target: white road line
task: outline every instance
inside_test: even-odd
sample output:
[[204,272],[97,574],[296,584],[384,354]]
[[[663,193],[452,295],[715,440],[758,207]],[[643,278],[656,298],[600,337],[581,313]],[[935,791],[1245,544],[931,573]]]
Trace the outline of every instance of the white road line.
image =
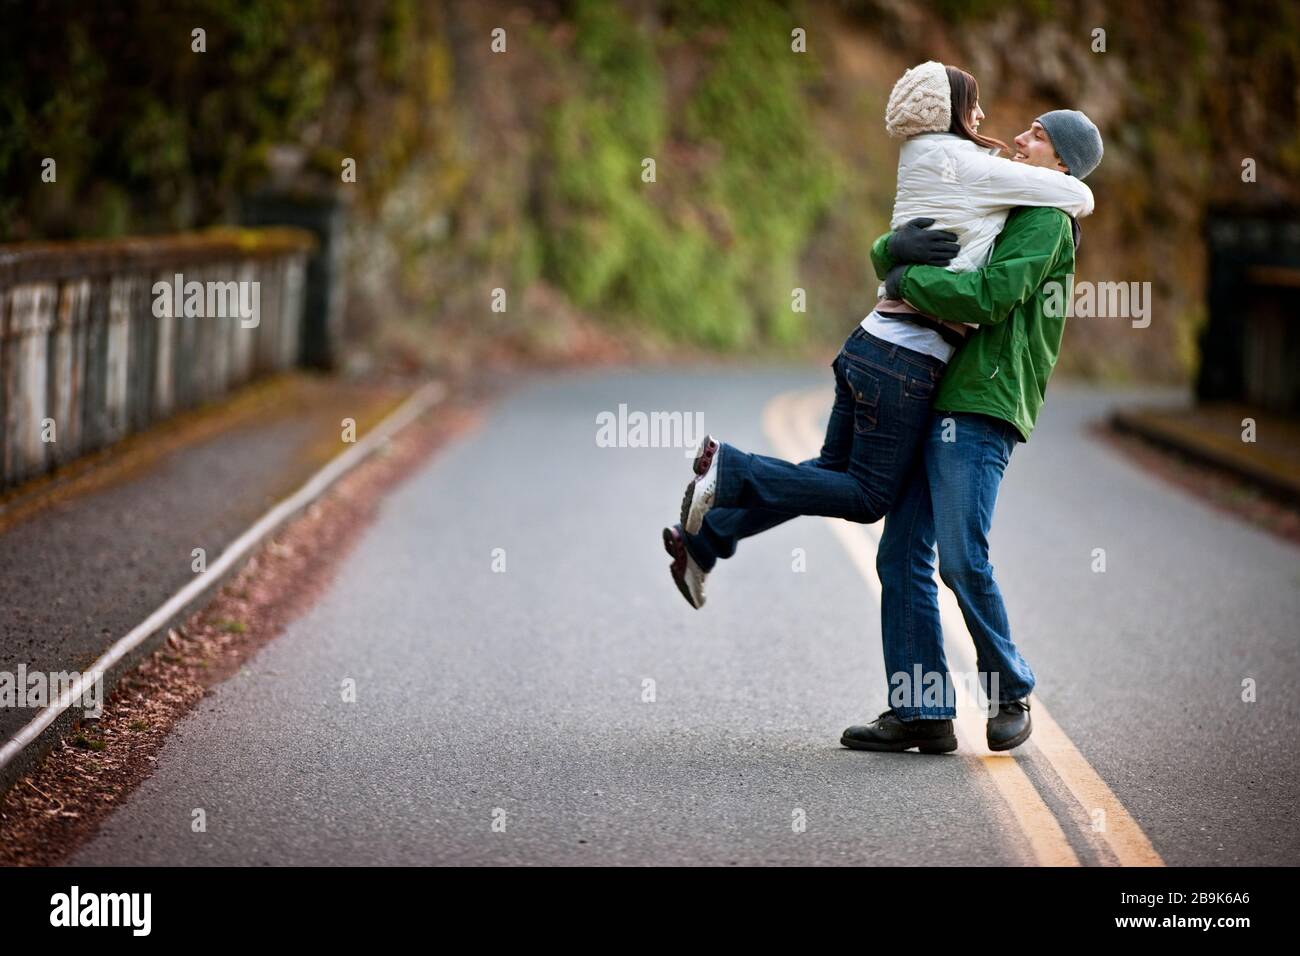
[[421,387],[357,443],[330,461],[293,494],[273,507],[225,549],[216,562],[177,592],[142,622],[117,641],[53,703],[45,708],[0,748],[0,770],[8,765],[100,677],[132,650],[163,627],[177,614],[219,580],[267,536],[292,516],[322,494],[336,481],[445,396],[445,386],[434,381]]

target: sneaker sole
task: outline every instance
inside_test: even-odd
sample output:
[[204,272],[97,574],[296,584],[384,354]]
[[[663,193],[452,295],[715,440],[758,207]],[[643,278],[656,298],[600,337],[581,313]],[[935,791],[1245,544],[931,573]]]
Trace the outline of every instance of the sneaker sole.
[[693,480],[687,484],[681,507],[680,519],[680,523],[686,533],[698,533],[698,525],[694,532],[690,530],[690,524],[691,508],[697,481]]
[[679,591],[693,609],[700,609],[704,602],[696,603],[685,583],[684,577],[680,577],[676,572],[679,561],[684,568],[686,559],[685,540],[680,541],[674,536],[671,528],[664,528],[662,536],[665,549],[674,560],[674,564],[670,569],[671,575]]
[[696,476],[688,485],[684,493],[680,517],[680,523],[686,533],[697,534],[701,527],[704,515],[698,515],[693,528],[690,519],[697,479],[707,473],[720,447],[719,442],[710,436],[703,442],[693,461],[693,471]]
[[676,547],[676,540],[671,528],[664,528],[662,534],[665,549],[669,556],[674,558],[678,558],[678,551]]
[[699,480],[698,476],[688,484],[683,496],[680,522],[685,533],[690,534],[699,534],[704,520],[713,504],[713,500],[709,500],[701,507],[697,508],[695,497]]
[[910,740],[874,743],[845,737],[841,737],[841,744],[850,749],[880,752],[902,752],[915,747],[922,754],[936,754],[952,752],[959,747],[956,735],[946,737],[932,738],[924,740]]
[[693,471],[698,477],[706,473],[719,446],[718,442],[710,437],[700,448],[693,461]]

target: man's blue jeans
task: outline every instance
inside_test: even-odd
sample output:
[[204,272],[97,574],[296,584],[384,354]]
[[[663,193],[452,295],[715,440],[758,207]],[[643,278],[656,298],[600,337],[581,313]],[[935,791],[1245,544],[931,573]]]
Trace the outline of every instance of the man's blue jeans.
[[[917,664],[924,675],[941,674],[944,688],[952,686],[945,658],[933,564],[937,545],[940,578],[953,592],[976,648],[981,687],[989,694],[988,674],[998,674],[997,696],[1002,702],[1023,698],[1033,690],[1035,675],[1012,642],[1007,614],[989,559],[988,537],[999,485],[1019,435],[1012,423],[981,414],[935,411],[913,473],[885,522],[876,562],[882,586],[882,628],[886,678],[902,673],[913,683]],[[956,711],[944,701],[944,706],[904,706],[892,708],[901,719],[953,718]]]
[[773,457],[746,453],[724,442],[718,452],[719,481],[716,502],[706,516],[699,533],[687,537],[687,547],[704,570],[710,570],[718,558],[732,557],[739,539],[756,534],[799,515],[824,515],[865,523],[877,522],[893,505],[911,468],[928,424],[930,404],[945,366],[940,359],[881,340],[859,327],[849,336],[832,364],[837,386],[820,456],[797,464]]

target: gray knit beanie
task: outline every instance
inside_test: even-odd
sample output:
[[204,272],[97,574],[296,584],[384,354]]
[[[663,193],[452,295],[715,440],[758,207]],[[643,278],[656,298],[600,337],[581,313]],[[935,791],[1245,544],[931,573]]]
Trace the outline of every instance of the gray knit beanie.
[[906,137],[927,132],[947,132],[951,122],[951,94],[945,66],[937,61],[927,61],[906,71],[896,83],[888,100],[885,119],[887,132],[893,137]]
[[1077,110],[1061,110],[1049,111],[1036,118],[1049,136],[1057,154],[1069,169],[1070,174],[1081,180],[1090,174],[1100,163],[1103,153],[1103,144],[1097,127],[1085,114]]

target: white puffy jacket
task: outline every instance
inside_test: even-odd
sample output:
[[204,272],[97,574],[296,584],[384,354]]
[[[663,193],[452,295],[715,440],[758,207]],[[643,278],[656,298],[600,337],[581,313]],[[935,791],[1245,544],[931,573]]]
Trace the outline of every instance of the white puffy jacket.
[[[909,137],[901,146],[891,229],[897,229],[915,217],[934,218],[933,229],[944,229],[957,233],[960,251],[947,267],[950,271],[968,271],[986,266],[994,243],[1011,209],[1020,206],[1057,207],[1073,217],[1088,216],[1095,208],[1091,188],[1078,179],[1060,171],[1012,161],[953,133],[922,133]],[[883,282],[877,294],[884,296]]]

